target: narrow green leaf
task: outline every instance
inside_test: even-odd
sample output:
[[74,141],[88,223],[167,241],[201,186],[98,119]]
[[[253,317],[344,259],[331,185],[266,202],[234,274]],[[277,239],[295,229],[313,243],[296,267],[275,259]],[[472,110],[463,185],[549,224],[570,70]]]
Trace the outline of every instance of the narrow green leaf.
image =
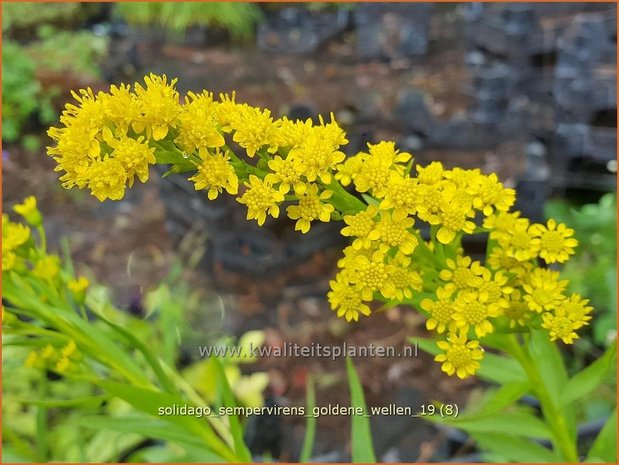
[[561,462],[561,459],[552,451],[530,440],[505,434],[490,432],[478,433],[472,435],[482,449],[492,451],[510,461],[520,463],[546,463]]
[[[376,459],[374,451],[370,426],[369,416],[353,415],[351,418],[352,463],[375,463]],[[355,409],[360,408],[366,415],[368,411],[365,401],[362,387],[360,381],[350,357],[347,357],[346,364],[351,400],[351,404]]]
[[484,415],[497,414],[514,403],[530,390],[530,383],[526,382],[514,382],[505,384],[488,394],[482,407],[476,414]]
[[49,408],[64,408],[80,406],[82,407],[87,406],[95,406],[99,405],[104,401],[109,398],[109,396],[103,395],[96,395],[94,396],[88,396],[71,399],[59,400],[50,400],[28,399],[13,397],[7,397],[7,400],[18,402],[27,405],[34,405]]
[[[235,451],[240,461],[247,462],[252,462],[251,454],[244,441],[243,433],[243,429],[240,423],[238,416],[234,415],[230,415],[228,418],[233,439]],[[236,403],[234,395],[229,385],[227,378],[220,360],[214,356],[212,360],[218,372],[219,384],[225,407],[232,408],[236,408]]]
[[213,460],[218,462],[225,458],[212,452],[200,439],[188,433],[182,428],[164,421],[146,417],[125,417],[91,416],[77,418],[76,422],[84,427],[96,429],[107,429],[113,431],[139,435],[173,442],[181,446],[187,450],[195,452],[204,461],[209,461]]
[[590,365],[572,377],[561,392],[559,399],[559,405],[564,406],[584,396],[594,390],[599,384],[603,382],[616,362],[616,354],[617,346],[616,341],[605,351],[605,353]]
[[586,461],[589,462],[596,462],[617,463],[617,412],[615,407],[615,409],[596,438],[587,456]]
[[549,428],[543,421],[529,413],[522,411],[515,411],[513,412],[505,412],[499,415],[493,414],[485,416],[478,415],[464,416],[454,419],[446,423],[457,428],[462,429],[470,433],[498,433],[516,436],[520,436],[543,439],[550,439],[553,437],[552,432]]
[[[99,381],[96,383],[113,395],[123,400],[139,410],[155,417],[159,417],[159,408],[177,405],[181,406],[187,403],[181,398],[168,393],[146,389],[109,381]],[[163,416],[165,420],[180,426],[186,430],[186,434],[201,438],[205,445],[207,447],[215,453],[232,461],[237,461],[239,460],[224,442],[213,431],[207,422],[201,420],[195,417],[179,415]]]
[[483,379],[501,384],[524,382],[527,378],[521,366],[513,359],[503,356],[493,354],[486,352],[483,359],[480,361],[481,366],[477,373],[477,376]]
[[556,344],[551,342],[546,331],[532,330],[531,333],[530,345],[531,359],[537,366],[538,372],[543,375],[544,382],[550,393],[552,399],[556,400],[560,398],[561,392],[565,387],[567,382],[567,374],[563,359]]
[[316,429],[316,418],[311,413],[315,407],[315,397],[314,384],[311,376],[308,376],[306,386],[307,386],[306,415],[307,413],[306,431],[299,462],[301,463],[305,463],[309,461],[312,454]]
[[440,350],[433,339],[430,339],[418,337],[409,337],[408,339],[411,344],[416,344],[418,348],[431,355],[436,355],[440,353]]

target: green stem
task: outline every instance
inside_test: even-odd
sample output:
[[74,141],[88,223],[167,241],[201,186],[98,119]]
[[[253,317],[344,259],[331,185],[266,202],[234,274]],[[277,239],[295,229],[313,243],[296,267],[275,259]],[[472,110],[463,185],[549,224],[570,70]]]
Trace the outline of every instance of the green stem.
[[509,343],[509,353],[517,360],[524,370],[531,384],[533,391],[540,402],[544,419],[551,429],[553,433],[553,444],[555,449],[561,453],[563,460],[570,463],[576,463],[579,461],[575,442],[571,439],[566,420],[561,410],[557,408],[547,387],[533,359],[529,353],[527,347],[520,344],[517,339],[515,334],[505,335]]
[[367,209],[367,204],[348,192],[343,186],[333,178],[330,184],[326,187],[333,192],[332,196],[328,200],[337,210],[343,213],[353,214]]
[[[44,463],[48,461],[48,411],[47,407],[39,406],[37,408],[36,421],[36,445],[38,462]],[[42,375],[41,383],[39,387],[39,397],[42,399],[48,399],[47,373],[43,370]]]
[[46,234],[43,225],[40,225],[36,228],[39,235],[40,240],[41,244],[40,243],[40,248],[44,256],[46,253],[46,245],[47,247]]

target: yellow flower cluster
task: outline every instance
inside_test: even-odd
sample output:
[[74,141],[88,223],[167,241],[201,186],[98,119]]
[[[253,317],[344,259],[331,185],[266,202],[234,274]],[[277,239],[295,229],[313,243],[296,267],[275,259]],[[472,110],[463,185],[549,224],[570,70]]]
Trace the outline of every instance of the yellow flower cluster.
[[[98,199],[120,199],[136,175],[143,183],[148,177],[149,163],[171,164],[170,173],[195,172],[189,179],[212,200],[225,191],[247,207],[247,218],[263,225],[269,217],[278,218],[283,208],[300,232],[307,233],[314,221],[344,220],[342,234],[352,240],[338,264],[339,271],[330,283],[329,302],[338,316],[352,322],[371,314],[373,300],[392,305],[403,303],[412,304],[427,314],[427,329],[437,333],[442,354],[436,357],[445,372],[464,378],[475,373],[483,356],[482,339],[492,332],[546,328],[551,339],[571,343],[577,336],[576,331],[588,322],[591,308],[579,295],[566,296],[567,283],[560,280],[558,272],[541,267],[540,258],[547,265],[566,262],[577,245],[573,230],[550,219],[546,224],[533,224],[510,209],[515,202],[515,190],[505,187],[495,174],[484,175],[480,170],[447,169],[438,161],[425,166],[415,165],[411,154],[399,151],[393,142],[369,143],[367,150],[347,158],[341,149],[349,141],[331,114],[331,121],[293,121],[285,117],[277,119],[269,111],[236,101],[236,94],[188,93],[181,103],[174,81],[150,74],[142,85],[112,87],[108,93],[83,90],[75,96],[79,105],[68,105],[60,120],[64,127],[50,129],[50,135],[58,144],[48,150],[64,173],[61,179],[66,187],[88,187]],[[462,236],[479,233],[488,235],[488,253],[483,263],[463,254]]]
[[64,347],[57,348],[49,344],[38,350],[34,350],[29,353],[24,363],[27,368],[50,369],[62,374],[71,371],[75,365],[81,358],[74,341],[70,340]]
[[2,214],[2,271],[8,271],[14,269],[23,268],[27,250],[27,244],[30,240],[31,232],[30,228],[20,223],[15,223],[10,221],[8,215]]

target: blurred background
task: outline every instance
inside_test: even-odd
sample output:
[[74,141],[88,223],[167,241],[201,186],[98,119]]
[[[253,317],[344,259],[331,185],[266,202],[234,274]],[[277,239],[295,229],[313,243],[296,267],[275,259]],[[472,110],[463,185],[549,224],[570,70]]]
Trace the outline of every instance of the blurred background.
[[[325,295],[344,241],[336,223],[314,225],[309,234],[301,236],[287,218],[273,219],[262,229],[245,220],[244,208],[228,197],[212,202],[179,175],[163,180],[153,172],[148,185],[136,185],[122,201],[100,203],[84,191],[62,189],[45,150],[47,128],[55,123],[72,90],[89,86],[96,91],[107,89],[111,83],[140,81],[150,71],[178,78],[178,91],[236,92],[238,101],[270,108],[275,115],[304,119],[332,113],[349,134],[348,156],[366,148],[366,143],[393,139],[422,165],[438,159],[449,167],[477,168],[497,174],[506,185],[518,189],[518,208],[537,222],[549,215],[574,227],[582,246],[563,272],[575,290],[591,298],[597,313],[589,330],[569,355],[573,370],[591,363],[616,336],[616,5],[612,3],[518,3],[364,4],[138,3],[3,3],[2,163],[4,212],[28,195],[36,195],[45,216],[51,249],[69,249],[79,270],[108,286],[115,304],[138,316],[146,314],[145,294],[167,282],[173,299],[183,304],[188,326],[182,349],[186,365],[198,358],[197,344],[206,344],[226,334],[237,337],[253,329],[263,332],[266,345],[303,344],[405,346],[407,336],[424,334],[424,319],[409,308],[394,308],[352,325],[337,319],[329,308]],[[356,360],[369,405],[417,405],[435,399],[465,406],[483,386],[480,381],[447,379],[429,356]],[[306,377],[312,372],[316,380],[318,405],[349,404],[343,359],[261,359],[243,371],[268,373],[268,382],[256,387],[263,403],[304,405]],[[382,461],[474,460],[477,452],[467,437],[402,417],[373,417],[376,453]],[[267,453],[282,460],[297,460],[304,432],[303,417],[262,417],[248,428],[248,443],[255,454]],[[348,417],[320,417],[315,450],[319,461],[347,460]],[[616,388],[605,384],[580,413],[583,441],[592,436],[614,401]],[[479,244],[470,244],[468,254],[480,254]]]

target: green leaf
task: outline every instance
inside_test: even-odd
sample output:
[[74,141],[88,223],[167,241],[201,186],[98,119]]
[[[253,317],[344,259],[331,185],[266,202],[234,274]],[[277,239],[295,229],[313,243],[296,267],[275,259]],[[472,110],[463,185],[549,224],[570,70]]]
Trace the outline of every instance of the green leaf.
[[[159,408],[174,405],[183,405],[187,403],[181,398],[171,394],[109,381],[98,381],[97,383],[108,392],[130,404],[136,409],[156,417],[159,415]],[[178,415],[165,416],[166,420],[179,426],[185,429],[186,434],[202,439],[206,447],[218,455],[232,461],[239,460],[225,443],[217,436],[209,426],[209,424],[194,417]]]
[[98,406],[109,397],[108,396],[102,395],[94,395],[92,396],[88,396],[70,399],[58,400],[50,400],[28,399],[12,397],[7,397],[7,400],[18,402],[27,405],[34,405],[49,408],[64,408],[80,406],[81,407],[87,407]]
[[420,349],[427,353],[433,355],[438,355],[441,351],[436,344],[436,342],[432,339],[417,337],[409,337],[408,339],[411,344],[416,345]]
[[524,382],[527,378],[525,373],[522,368],[514,359],[503,356],[493,354],[486,352],[483,359],[480,361],[481,366],[477,373],[477,376],[483,379],[501,384]]
[[616,365],[616,352],[617,346],[616,341],[605,351],[603,355],[590,365],[572,377],[561,392],[558,402],[560,406],[564,406],[584,396],[592,391],[602,382],[603,382],[610,371]]
[[299,460],[300,463],[304,463],[309,462],[312,454],[316,429],[316,418],[309,413],[314,410],[315,404],[315,397],[314,384],[311,376],[307,378],[307,391],[306,410],[307,414],[306,431],[301,453]]
[[182,155],[179,151],[155,150],[155,156],[157,164],[162,164],[181,165],[181,166],[188,165],[192,165]]
[[93,416],[89,417],[77,417],[76,422],[85,427],[97,429],[108,429],[113,431],[140,435],[170,441],[179,445],[189,451],[193,452],[204,461],[212,461],[221,462],[223,458],[209,450],[203,442],[180,427],[158,419],[143,417],[122,417]]
[[549,428],[543,421],[529,413],[522,411],[515,411],[513,412],[505,412],[500,415],[494,413],[487,415],[481,415],[475,414],[469,416],[465,415],[458,418],[447,421],[445,423],[457,428],[462,429],[470,433],[498,433],[515,436],[520,436],[543,439],[552,439],[552,432]]
[[505,434],[490,432],[485,432],[482,434],[473,434],[472,436],[478,443],[480,448],[494,452],[508,461],[523,463],[537,463],[560,462],[560,458],[552,451],[530,440]]
[[[374,451],[369,420],[369,416],[365,415],[353,415],[351,418],[351,423],[352,463],[375,463],[376,459]],[[351,359],[347,356],[346,363],[351,400],[351,405],[356,409],[360,408],[367,414],[367,409],[361,384]]]
[[[251,462],[251,454],[244,441],[243,434],[243,430],[237,415],[229,415],[228,418],[233,439],[235,451],[240,460],[244,462]],[[235,408],[236,406],[234,395],[229,385],[227,378],[220,360],[213,356],[212,361],[217,370],[220,390],[223,397],[223,402],[226,408]]]
[[536,330],[531,331],[530,347],[531,359],[536,365],[539,372],[542,376],[552,399],[559,399],[561,395],[561,391],[565,388],[568,378],[563,359],[556,344],[552,343],[549,339],[547,332]]
[[497,414],[509,406],[513,404],[530,390],[530,382],[515,382],[502,385],[497,389],[488,393],[481,409],[476,414],[484,415],[493,414]]
[[20,455],[11,448],[4,444],[3,443],[2,452],[2,463],[32,463],[32,459],[24,456]]
[[617,412],[615,407],[615,409],[596,438],[586,458],[586,462],[598,462],[617,463]]

